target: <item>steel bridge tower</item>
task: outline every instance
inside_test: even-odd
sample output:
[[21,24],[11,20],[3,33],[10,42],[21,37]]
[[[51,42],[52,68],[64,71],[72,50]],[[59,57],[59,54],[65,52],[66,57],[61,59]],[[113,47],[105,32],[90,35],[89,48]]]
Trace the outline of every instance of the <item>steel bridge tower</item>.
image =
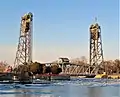
[[89,59],[90,57],[89,62],[90,63],[89,70],[89,74],[95,73],[93,74],[98,74],[98,71],[100,67],[103,63],[103,54],[102,43],[101,32],[101,28],[99,24],[97,23],[95,23],[91,25],[89,29],[90,31],[90,52]]
[[32,59],[32,28],[33,24],[32,26],[33,18],[33,14],[30,12],[21,17],[20,30],[20,34],[19,41],[17,49],[16,56],[14,63],[14,68],[18,67],[19,65],[23,65],[31,63]]

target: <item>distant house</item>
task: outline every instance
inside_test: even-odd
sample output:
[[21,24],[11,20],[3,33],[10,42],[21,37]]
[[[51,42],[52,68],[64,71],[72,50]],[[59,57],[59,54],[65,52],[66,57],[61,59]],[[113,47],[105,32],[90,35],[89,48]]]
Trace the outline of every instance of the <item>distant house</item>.
[[69,59],[67,58],[62,58],[60,57],[58,61],[58,63],[62,64],[63,63],[69,63]]

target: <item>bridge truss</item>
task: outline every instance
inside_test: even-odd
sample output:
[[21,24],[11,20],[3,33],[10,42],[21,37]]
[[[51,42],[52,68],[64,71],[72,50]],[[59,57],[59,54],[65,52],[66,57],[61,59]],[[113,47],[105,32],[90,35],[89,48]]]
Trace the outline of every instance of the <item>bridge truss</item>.
[[24,65],[31,62],[32,60],[32,28],[33,24],[32,26],[33,16],[31,12],[28,13],[23,16],[22,15],[20,26],[20,33],[18,46],[16,54],[16,57],[14,63],[14,68],[15,68],[20,65]]
[[93,24],[90,26],[90,53],[89,57],[90,55],[89,59],[90,57],[89,62],[90,66],[89,67],[89,71],[87,71],[91,74],[92,73],[98,74],[99,73],[99,69],[102,68],[103,62],[103,54],[102,43],[101,32],[101,28],[99,24],[97,23]]
[[[63,73],[68,74],[78,75],[81,74],[97,74],[102,65],[103,61],[103,56],[102,43],[101,32],[101,28],[98,23],[94,23],[96,24],[92,24],[89,29],[90,31],[90,45],[89,52],[90,50],[90,54],[89,58],[90,56],[89,64],[84,65],[80,64],[76,65],[76,64],[69,63],[68,60],[67,61],[65,57],[64,59],[66,60],[67,64],[63,64],[64,62],[62,64],[62,69]],[[28,64],[32,62],[32,32],[33,22],[32,24],[33,20],[33,15],[30,11],[29,13],[25,14],[21,19],[20,34],[18,46],[16,54],[16,56],[14,64],[14,68],[19,67],[17,66]],[[61,59],[63,60],[62,57]],[[51,62],[50,64],[52,64]]]

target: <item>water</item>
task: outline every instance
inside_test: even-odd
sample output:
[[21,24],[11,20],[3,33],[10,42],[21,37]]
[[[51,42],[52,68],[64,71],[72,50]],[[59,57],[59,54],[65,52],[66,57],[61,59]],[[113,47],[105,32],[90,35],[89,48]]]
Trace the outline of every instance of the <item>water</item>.
[[28,84],[24,85],[16,84],[0,84],[0,97],[120,97],[120,80],[115,80],[97,79],[73,79],[70,81],[55,81],[48,84]]

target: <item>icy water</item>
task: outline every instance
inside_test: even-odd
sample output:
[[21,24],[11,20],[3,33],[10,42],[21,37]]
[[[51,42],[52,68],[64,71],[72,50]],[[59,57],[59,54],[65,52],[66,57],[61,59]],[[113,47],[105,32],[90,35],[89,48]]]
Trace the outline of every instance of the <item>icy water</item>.
[[97,79],[73,79],[70,81],[56,81],[46,84],[28,84],[24,85],[16,84],[0,84],[0,97],[120,97],[120,80],[115,80]]

